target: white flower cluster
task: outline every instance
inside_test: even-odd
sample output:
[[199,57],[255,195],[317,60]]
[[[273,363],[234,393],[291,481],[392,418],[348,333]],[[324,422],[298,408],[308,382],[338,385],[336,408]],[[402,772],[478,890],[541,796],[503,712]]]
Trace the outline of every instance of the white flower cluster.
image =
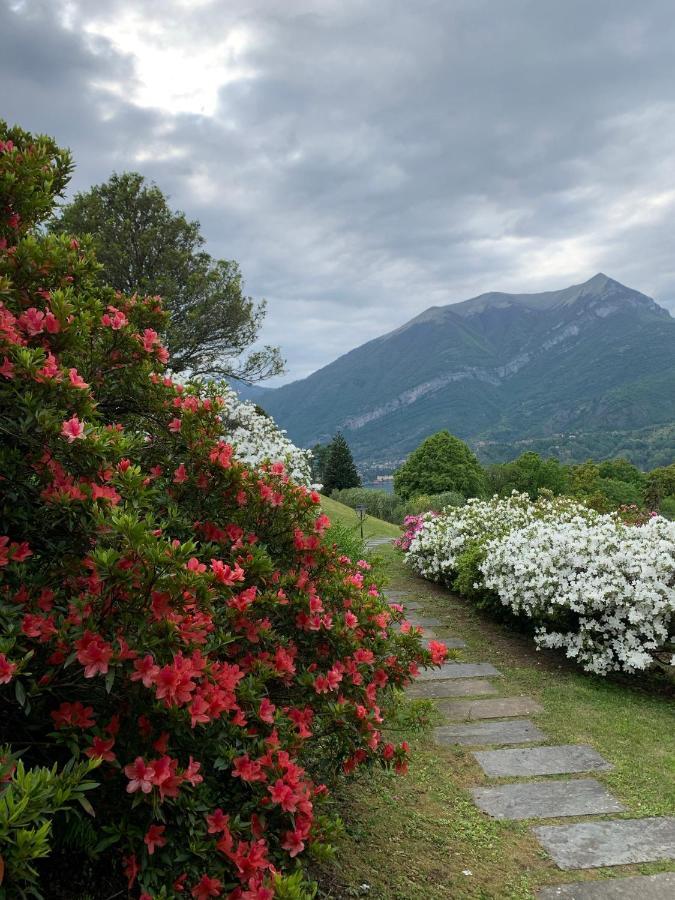
[[222,392],[225,403],[221,414],[223,419],[225,439],[233,445],[236,457],[252,466],[257,466],[264,462],[284,462],[291,478],[300,484],[311,486],[311,451],[299,448],[288,439],[285,430],[280,429],[271,418],[258,412],[252,404],[240,401],[235,392],[225,388]]
[[562,648],[570,658],[577,660],[586,671],[603,674],[613,671],[633,672],[649,667],[655,652],[669,641],[669,630],[675,622],[675,523],[656,516],[643,526],[623,525],[615,515],[600,515],[563,497],[531,504],[524,495],[514,495],[506,500],[471,501],[462,509],[447,509],[442,516],[426,522],[411,544],[407,560],[417,572],[435,580],[451,581],[456,573],[457,557],[474,542],[482,542],[482,558],[479,564],[480,582],[475,587],[494,592],[513,613],[529,617],[536,626],[535,639],[538,646]]
[[438,516],[427,515],[421,528],[411,542],[406,561],[417,573],[432,580],[444,581],[451,580],[456,573],[457,557],[465,551],[469,545],[502,535],[540,519],[553,519],[568,520],[576,516],[597,517],[597,513],[568,498],[545,497],[532,504],[528,494],[514,492],[507,498],[494,497],[486,501],[475,498],[469,499],[464,507],[448,507]]

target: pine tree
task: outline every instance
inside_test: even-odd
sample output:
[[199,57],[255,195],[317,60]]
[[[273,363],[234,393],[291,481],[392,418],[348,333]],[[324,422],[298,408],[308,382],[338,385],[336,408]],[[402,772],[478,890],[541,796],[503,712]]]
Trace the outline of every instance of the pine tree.
[[335,490],[361,486],[361,480],[356,469],[350,448],[342,434],[338,432],[329,445],[323,469],[323,493],[329,495]]

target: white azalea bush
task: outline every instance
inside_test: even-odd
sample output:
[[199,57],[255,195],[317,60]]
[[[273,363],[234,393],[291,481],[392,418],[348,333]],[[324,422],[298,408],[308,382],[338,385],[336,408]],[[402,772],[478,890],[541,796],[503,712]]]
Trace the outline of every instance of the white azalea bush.
[[470,498],[463,507],[448,507],[439,515],[427,514],[411,542],[406,559],[407,563],[416,573],[432,580],[451,583],[456,579],[462,564],[462,557],[468,552],[483,548],[487,541],[538,520],[554,519],[567,520],[576,516],[585,516],[591,519],[598,516],[594,511],[566,497],[555,497],[547,494],[533,504],[527,493],[514,492],[508,498],[495,496],[489,500]]
[[617,515],[602,515],[568,498],[545,497],[534,503],[525,495],[514,493],[511,497],[469,501],[465,507],[447,509],[440,516],[428,517],[412,540],[405,560],[415,572],[432,580],[448,584],[483,607],[499,608],[532,624],[537,646],[561,648],[587,671],[603,674],[613,671],[634,672],[650,667],[655,656],[666,652],[675,615],[675,524],[657,516],[640,526],[624,524]]
[[256,467],[265,462],[280,462],[284,464],[289,476],[298,483],[307,486],[311,485],[311,451],[299,448],[290,441],[285,431],[279,428],[271,417],[260,413],[253,404],[241,401],[233,390],[220,385],[225,402],[222,414],[225,438],[234,446],[234,455],[243,462]]
[[580,517],[567,521],[538,521],[489,542],[480,567],[485,588],[494,591],[512,612],[526,616],[536,624],[535,639],[538,646],[564,649],[568,657],[575,659],[588,671],[603,674],[613,671],[635,672],[651,665],[654,653],[666,645],[675,610],[675,524],[657,516],[641,527],[625,525],[608,516],[600,516],[594,523]]

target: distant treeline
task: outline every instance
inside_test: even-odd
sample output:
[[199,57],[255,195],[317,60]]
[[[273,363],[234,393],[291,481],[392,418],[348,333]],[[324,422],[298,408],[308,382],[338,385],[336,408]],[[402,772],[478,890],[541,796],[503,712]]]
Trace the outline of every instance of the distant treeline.
[[368,514],[400,524],[406,516],[449,505],[461,505],[468,496],[489,497],[493,495],[508,496],[512,491],[525,492],[535,501],[542,490],[577,498],[600,512],[608,512],[623,506],[633,506],[675,519],[675,462],[644,472],[626,459],[620,458],[598,461],[590,459],[581,464],[564,464],[554,457],[545,458],[534,451],[527,451],[511,462],[482,466],[466,444],[446,431],[428,437],[408,458],[394,475],[394,495],[386,491],[362,488],[334,491],[333,497],[350,506],[365,506]]

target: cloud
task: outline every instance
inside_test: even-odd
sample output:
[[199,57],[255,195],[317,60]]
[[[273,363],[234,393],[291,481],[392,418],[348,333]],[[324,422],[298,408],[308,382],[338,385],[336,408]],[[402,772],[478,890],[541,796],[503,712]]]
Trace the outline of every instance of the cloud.
[[675,134],[675,69],[672,65],[675,13],[667,0],[639,7],[627,0],[543,4],[530,0],[430,0],[414,5],[399,0],[298,0],[286,5],[273,0],[105,0],[0,0],[0,78],[6,87],[2,115],[29,128],[49,132],[73,150],[77,164],[74,190],[106,179],[112,170],[137,169],[156,181],[189,216],[200,219],[211,253],[240,260],[250,294],[270,302],[263,341],[281,344],[289,364],[288,378],[302,377],[344,351],[401,324],[428,306],[454,302],[487,290],[542,290],[578,282],[601,270],[675,308],[673,149]]

